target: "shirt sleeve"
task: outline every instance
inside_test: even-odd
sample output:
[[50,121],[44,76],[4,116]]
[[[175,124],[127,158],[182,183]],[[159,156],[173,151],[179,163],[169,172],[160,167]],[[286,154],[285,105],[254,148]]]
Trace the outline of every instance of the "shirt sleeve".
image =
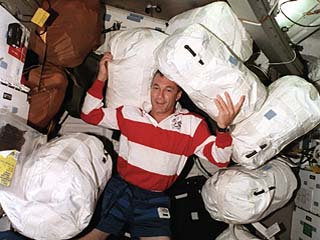
[[103,90],[105,82],[104,81],[96,80],[88,91],[85,98],[82,108],[81,113],[81,119],[89,124],[101,126],[112,129],[119,130],[116,114],[117,116],[117,110],[113,108],[107,108],[103,107]]
[[[227,167],[230,161],[232,150],[232,138],[229,132],[223,133],[216,131],[216,136],[211,135],[207,125],[203,120],[199,125],[196,131],[194,136],[195,142],[202,142],[195,147],[195,154],[199,156],[200,158],[204,158],[208,160],[212,163],[222,168]],[[201,139],[199,140],[196,139]]]

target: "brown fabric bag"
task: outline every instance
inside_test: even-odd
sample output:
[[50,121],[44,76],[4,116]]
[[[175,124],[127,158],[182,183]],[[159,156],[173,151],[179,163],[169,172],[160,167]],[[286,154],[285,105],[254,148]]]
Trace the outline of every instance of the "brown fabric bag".
[[[46,61],[56,65],[72,68],[81,64],[89,52],[95,49],[102,44],[103,39],[101,33],[104,27],[103,16],[105,9],[103,5],[101,5],[99,0],[51,0],[49,5],[47,0],[43,2],[43,8],[47,10],[51,7],[57,14],[57,16],[50,26],[46,27],[46,40],[47,44]],[[34,32],[31,34],[29,48],[39,55],[40,59],[44,59],[44,54],[45,44],[38,34]],[[38,32],[42,32],[45,28],[38,29]]]
[[[42,132],[43,132],[50,122],[59,111],[61,107],[64,100],[66,89],[68,85],[68,80],[66,75],[62,68],[50,65],[44,65],[43,70],[41,66],[37,68],[30,71],[28,81],[26,81],[26,85],[31,89],[29,98],[30,106],[28,120],[28,124],[33,127]],[[40,73],[41,75],[41,81],[40,78]]]

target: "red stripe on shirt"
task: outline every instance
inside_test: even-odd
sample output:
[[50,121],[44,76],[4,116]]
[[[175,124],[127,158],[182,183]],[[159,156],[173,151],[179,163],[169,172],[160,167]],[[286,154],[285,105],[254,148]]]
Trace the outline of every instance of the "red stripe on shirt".
[[96,98],[101,99],[103,98],[103,88],[105,84],[105,81],[97,80],[96,80],[88,91],[89,94]]
[[197,128],[194,137],[195,141],[193,142],[194,146],[191,148],[194,149],[197,147],[210,136],[211,136],[211,134],[207,124],[203,119]]
[[81,119],[86,122],[90,124],[97,125],[100,123],[104,116],[104,113],[102,109],[100,107],[99,109],[95,109],[93,110],[88,114],[81,113]]
[[148,147],[153,148],[170,153],[181,155],[191,154],[194,149],[191,149],[191,145],[192,139],[189,135],[156,127],[154,125],[150,124],[133,121],[126,119],[125,128],[120,129],[123,135],[127,137],[129,141],[131,141]]
[[227,133],[216,131],[216,137],[217,135],[216,142],[216,146],[223,149],[224,148],[226,147],[231,146],[232,142],[232,138],[230,134],[231,133]]
[[118,156],[117,165],[117,169],[120,176],[128,182],[143,189],[154,191],[163,191],[169,188],[174,182],[177,178],[179,176],[175,175],[169,176],[153,173],[132,165],[130,164],[122,158]]
[[225,161],[224,163],[215,161],[215,160],[212,155],[212,148],[214,143],[212,142],[208,144],[207,144],[204,149],[203,152],[204,156],[212,163],[216,165],[221,168],[226,167],[227,167],[229,163],[229,158],[226,163]]

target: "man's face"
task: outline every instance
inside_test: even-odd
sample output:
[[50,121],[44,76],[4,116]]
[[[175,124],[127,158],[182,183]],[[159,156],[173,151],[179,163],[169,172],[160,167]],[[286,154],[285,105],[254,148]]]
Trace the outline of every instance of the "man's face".
[[151,100],[152,106],[151,115],[154,117],[161,116],[161,120],[173,113],[175,108],[176,101],[180,98],[182,93],[180,89],[177,85],[177,84],[170,80],[164,76],[159,75],[161,74],[156,74],[152,82],[151,89]]

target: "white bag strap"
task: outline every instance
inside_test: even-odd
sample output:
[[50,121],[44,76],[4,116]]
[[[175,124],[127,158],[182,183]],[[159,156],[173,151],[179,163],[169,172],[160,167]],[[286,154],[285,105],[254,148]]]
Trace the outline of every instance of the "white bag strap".
[[275,237],[274,237],[280,230],[279,224],[277,222],[272,225],[271,226],[267,228],[259,222],[254,223],[250,224],[267,239],[274,240],[275,240]]
[[200,23],[198,24],[200,25],[210,33],[216,37],[220,42],[222,42],[233,56],[234,57],[238,60],[236,61],[243,63],[243,61],[229,46],[229,45],[213,32],[204,25]]

